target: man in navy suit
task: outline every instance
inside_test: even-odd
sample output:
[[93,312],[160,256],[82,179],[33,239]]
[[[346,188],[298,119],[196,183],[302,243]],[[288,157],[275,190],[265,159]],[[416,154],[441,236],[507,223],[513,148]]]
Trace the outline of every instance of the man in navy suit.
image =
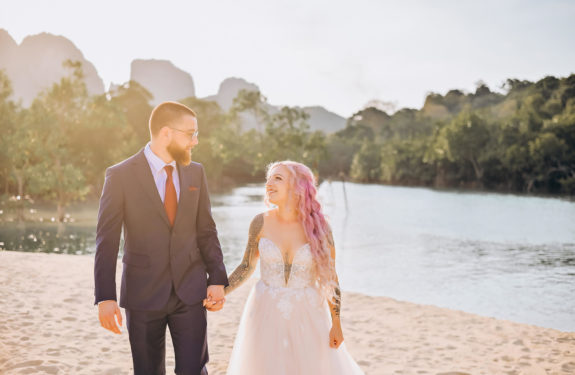
[[208,374],[205,366],[208,361],[206,330],[206,310],[216,311],[222,308],[224,300],[224,288],[228,282],[221,249],[212,215],[205,174],[202,165],[191,161],[191,150],[198,142],[198,124],[195,112],[180,103],[164,102],[153,110],[149,122],[151,142],[135,155],[107,169],[99,208],[94,272],[95,280],[95,302],[98,306],[100,325],[116,334],[121,333],[117,324],[122,324],[122,315],[117,303],[115,274],[122,228],[124,233],[123,262],[120,304],[125,310],[135,375],[150,375],[165,374],[165,327],[169,327],[175,351],[175,374]]

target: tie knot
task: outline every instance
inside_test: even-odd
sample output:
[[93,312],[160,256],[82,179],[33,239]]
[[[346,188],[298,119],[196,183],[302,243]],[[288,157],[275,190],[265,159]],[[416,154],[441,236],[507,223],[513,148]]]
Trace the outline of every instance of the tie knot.
[[168,179],[171,179],[172,176],[173,166],[169,165],[167,165],[163,168],[166,170]]

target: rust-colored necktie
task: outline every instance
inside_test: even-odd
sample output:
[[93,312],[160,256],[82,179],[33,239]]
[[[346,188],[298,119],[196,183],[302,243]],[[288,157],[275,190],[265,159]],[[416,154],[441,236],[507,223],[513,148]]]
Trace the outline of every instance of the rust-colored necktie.
[[169,220],[173,227],[175,219],[177,210],[177,196],[172,176],[173,166],[167,165],[163,168],[167,171],[167,177],[166,181],[165,190],[164,206]]

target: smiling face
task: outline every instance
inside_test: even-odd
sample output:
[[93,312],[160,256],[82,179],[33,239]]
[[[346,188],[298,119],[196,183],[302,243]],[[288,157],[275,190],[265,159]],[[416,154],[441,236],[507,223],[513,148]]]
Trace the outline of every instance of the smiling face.
[[191,151],[198,143],[198,139],[197,134],[193,134],[198,130],[198,126],[196,118],[190,115],[182,116],[169,127],[167,128],[169,132],[169,143],[167,146],[167,150],[171,157],[178,163],[184,165],[190,164],[191,160]]
[[280,205],[285,204],[288,198],[291,193],[290,178],[290,173],[287,167],[282,165],[278,165],[271,170],[268,175],[269,176],[266,182],[266,200],[275,205]]

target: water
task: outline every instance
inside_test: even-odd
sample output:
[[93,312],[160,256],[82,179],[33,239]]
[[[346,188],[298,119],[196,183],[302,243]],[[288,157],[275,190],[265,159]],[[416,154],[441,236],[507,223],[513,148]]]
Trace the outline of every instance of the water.
[[[337,251],[337,269],[343,289],[419,303],[447,307],[487,316],[575,332],[575,203],[568,200],[487,193],[473,193],[346,183],[347,206],[342,182],[326,183],[320,187],[320,195],[334,231]],[[254,215],[266,209],[263,203],[263,185],[251,185],[235,189],[229,194],[212,196],[213,212],[218,228],[229,273],[241,261],[246,242],[249,224]],[[89,253],[94,251],[93,228],[69,227],[59,236],[69,243],[66,247],[55,242],[43,247],[42,252],[57,245],[60,252]],[[25,227],[27,232],[4,223],[0,227],[0,242],[8,242],[3,238],[23,238],[42,229]],[[82,239],[77,248],[70,241],[69,235]]]
[[94,253],[95,249],[95,223],[92,225],[82,225],[51,223],[0,223],[0,249],[5,249],[29,252],[62,253],[68,254],[83,255]]
[[[559,199],[484,193],[445,192],[421,188],[392,187],[375,185],[346,184],[347,210],[342,183],[323,183],[320,189],[320,196],[333,228],[337,250],[337,269],[342,287],[347,290],[452,308],[484,315],[568,331],[575,331],[575,203]],[[231,195],[214,199],[214,215],[217,221],[226,253],[226,264],[233,267],[240,262],[251,218],[266,208],[262,203],[263,185],[237,188]]]

